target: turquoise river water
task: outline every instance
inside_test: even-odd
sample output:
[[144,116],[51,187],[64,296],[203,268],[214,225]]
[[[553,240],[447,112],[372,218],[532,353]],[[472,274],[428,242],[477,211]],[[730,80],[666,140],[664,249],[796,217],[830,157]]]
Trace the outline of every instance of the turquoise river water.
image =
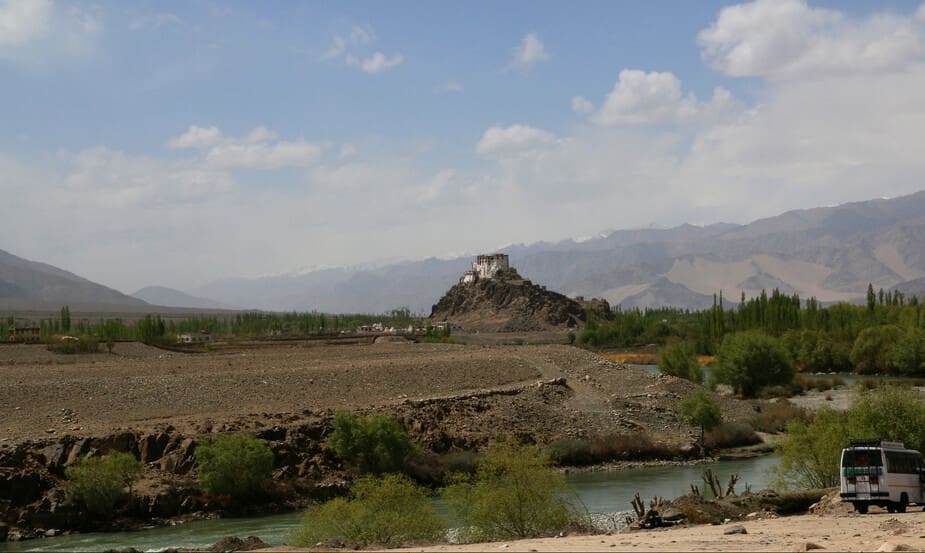
[[[654,496],[672,498],[689,493],[691,484],[696,484],[703,490],[702,473],[708,468],[712,469],[724,484],[730,474],[739,473],[738,491],[742,492],[746,483],[755,491],[768,488],[769,470],[778,461],[772,456],[692,465],[643,467],[600,472],[573,472],[565,476],[580,501],[591,513],[609,513],[629,511],[633,495],[638,492],[646,502]],[[172,526],[115,533],[88,533],[11,543],[0,543],[0,552],[44,551],[49,552],[77,552],[132,548],[143,551],[157,551],[173,547],[199,548],[209,546],[228,536],[246,537],[254,534],[270,545],[284,545],[301,521],[301,513],[254,517],[219,519],[193,522]],[[438,510],[445,511],[445,507],[437,500]]]

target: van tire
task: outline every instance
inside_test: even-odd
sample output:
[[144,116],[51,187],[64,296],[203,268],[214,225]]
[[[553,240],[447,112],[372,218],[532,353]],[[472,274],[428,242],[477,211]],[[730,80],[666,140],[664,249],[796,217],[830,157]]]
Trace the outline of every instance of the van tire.
[[860,514],[867,514],[868,510],[868,504],[866,503],[856,502],[853,504],[856,511]]
[[903,492],[901,495],[900,502],[897,504],[896,509],[898,513],[905,513],[907,509],[907,506],[909,502],[907,493]]

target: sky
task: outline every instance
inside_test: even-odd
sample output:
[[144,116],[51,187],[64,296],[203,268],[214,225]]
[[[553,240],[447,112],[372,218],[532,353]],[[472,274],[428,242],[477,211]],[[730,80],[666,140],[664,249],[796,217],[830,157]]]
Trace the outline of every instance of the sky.
[[925,5],[919,1],[808,2],[801,0],[757,0],[752,2],[550,1],[464,2],[102,1],[0,0],[0,250],[60,267],[127,293],[152,284],[189,289],[217,280],[494,251],[508,244],[588,238],[613,229],[750,221],[789,210],[906,194],[925,189]]

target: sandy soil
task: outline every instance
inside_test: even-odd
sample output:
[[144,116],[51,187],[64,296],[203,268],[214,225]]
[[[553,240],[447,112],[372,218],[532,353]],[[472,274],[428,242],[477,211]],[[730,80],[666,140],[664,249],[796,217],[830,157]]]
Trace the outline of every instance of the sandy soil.
[[[477,544],[461,546],[429,546],[425,548],[394,549],[389,551],[425,551],[448,552],[489,551],[563,551],[803,551],[819,549],[825,551],[919,551],[925,549],[925,513],[917,509],[904,514],[891,514],[875,509],[868,515],[846,514],[806,515],[735,522],[713,526],[695,526],[647,530],[638,530],[610,535],[576,536]],[[287,547],[265,549],[261,551],[292,552],[305,550]],[[743,527],[747,533],[728,535],[724,533],[735,526]]]
[[174,353],[134,343],[117,343],[113,355],[63,356],[50,353],[41,345],[0,346],[0,428],[0,440],[13,442],[68,433],[100,436],[125,427],[140,429],[166,421],[180,425],[184,418],[230,417],[386,404],[416,397],[429,397],[536,380],[541,375],[532,360],[497,349],[436,344],[388,343],[360,346],[326,346],[306,342],[200,354]]

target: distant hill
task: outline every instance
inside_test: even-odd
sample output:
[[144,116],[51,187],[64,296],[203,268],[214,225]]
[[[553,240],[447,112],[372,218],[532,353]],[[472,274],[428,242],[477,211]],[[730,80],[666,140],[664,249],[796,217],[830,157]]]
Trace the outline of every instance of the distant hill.
[[[632,307],[670,306],[696,308],[712,304],[712,295],[722,291],[727,305],[773,288],[826,302],[863,300],[868,283],[886,289],[925,277],[925,191],[901,197],[849,203],[837,206],[796,210],[742,225],[720,223],[703,227],[688,225],[667,229],[618,230],[589,240],[509,246],[499,250],[509,254],[511,263],[536,283],[570,296],[603,297],[613,305]],[[231,279],[202,286],[190,292],[227,304],[272,310],[311,309],[340,312],[379,312],[404,306],[423,314],[454,284],[471,259],[467,257],[448,260],[431,259],[400,263],[373,269],[332,269],[300,275],[249,279]]]
[[217,309],[228,309],[229,307],[215,301],[194,296],[171,288],[159,286],[148,286],[133,293],[131,296],[153,305],[186,308]]
[[92,304],[147,305],[143,300],[129,296],[108,287],[95,283],[69,272],[47,264],[23,259],[0,249],[0,299],[15,300],[21,303],[30,301],[45,302]]

